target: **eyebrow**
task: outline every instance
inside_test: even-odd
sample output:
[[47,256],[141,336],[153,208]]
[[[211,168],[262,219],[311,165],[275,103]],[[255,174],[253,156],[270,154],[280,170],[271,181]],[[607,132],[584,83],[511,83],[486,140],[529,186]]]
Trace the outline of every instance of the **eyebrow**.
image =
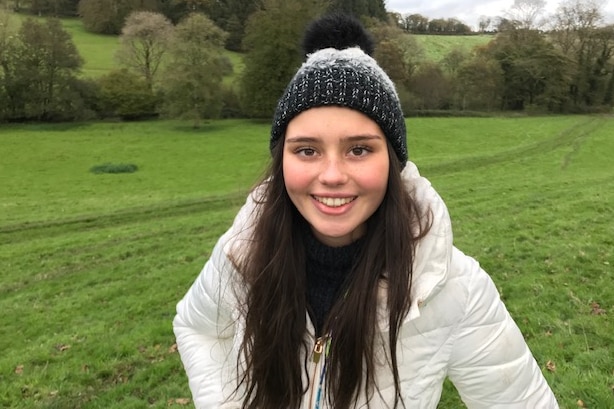
[[[354,135],[341,138],[341,142],[358,142],[372,140],[380,140],[385,139],[381,136],[376,134],[363,134],[359,135]],[[296,137],[287,138],[285,142],[288,143],[311,143],[320,142],[321,138],[316,137],[304,136],[298,136]]]

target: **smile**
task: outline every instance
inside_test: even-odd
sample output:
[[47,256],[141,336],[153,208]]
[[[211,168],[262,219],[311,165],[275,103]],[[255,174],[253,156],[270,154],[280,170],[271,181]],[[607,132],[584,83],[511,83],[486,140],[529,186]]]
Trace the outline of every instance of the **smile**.
[[339,207],[347,204],[355,200],[356,199],[355,195],[354,197],[341,198],[335,197],[337,198],[327,197],[313,196],[317,201],[329,207]]

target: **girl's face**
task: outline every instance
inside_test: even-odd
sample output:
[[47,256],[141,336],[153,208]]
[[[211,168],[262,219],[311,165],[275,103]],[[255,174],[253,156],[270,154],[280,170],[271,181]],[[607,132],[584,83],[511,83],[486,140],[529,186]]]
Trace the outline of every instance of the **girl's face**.
[[300,213],[309,223],[316,237],[324,244],[337,247],[349,244],[364,235],[366,227],[365,222],[375,211],[383,200],[387,187],[389,168],[388,148],[384,134],[376,123],[361,112],[344,107],[328,106],[308,109],[291,120],[286,130],[283,154],[283,171],[286,189],[290,198]]

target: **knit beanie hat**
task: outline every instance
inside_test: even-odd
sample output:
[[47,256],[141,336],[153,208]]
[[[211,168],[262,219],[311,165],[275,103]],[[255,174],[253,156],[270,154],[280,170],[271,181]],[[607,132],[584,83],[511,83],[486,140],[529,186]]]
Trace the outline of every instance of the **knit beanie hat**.
[[308,109],[321,106],[340,106],[357,110],[368,116],[378,124],[394,150],[402,169],[408,160],[405,122],[399,99],[392,81],[372,57],[373,41],[359,21],[349,16],[341,14],[331,14],[314,21],[307,29],[303,41],[303,47],[307,58],[288,85],[277,106],[274,116],[271,133],[270,146],[271,151],[284,136],[288,124],[295,116]]

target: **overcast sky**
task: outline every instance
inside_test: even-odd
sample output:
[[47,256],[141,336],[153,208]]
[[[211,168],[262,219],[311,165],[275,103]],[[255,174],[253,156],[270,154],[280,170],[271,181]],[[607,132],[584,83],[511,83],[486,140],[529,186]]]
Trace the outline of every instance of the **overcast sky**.
[[[515,0],[464,0],[460,1],[444,0],[385,0],[387,10],[404,14],[411,14],[415,13],[420,14],[430,19],[439,18],[456,18],[476,29],[480,16],[488,16],[493,17],[504,16],[506,11],[510,10]],[[614,0],[603,0],[604,6],[603,10],[608,23],[614,23]],[[546,12],[550,13],[554,12],[561,1],[555,0],[547,0]]]

